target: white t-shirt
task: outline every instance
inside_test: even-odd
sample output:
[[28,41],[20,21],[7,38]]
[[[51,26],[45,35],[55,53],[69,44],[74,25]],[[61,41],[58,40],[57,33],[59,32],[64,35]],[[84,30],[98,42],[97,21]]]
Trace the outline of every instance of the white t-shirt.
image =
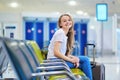
[[66,37],[65,33],[61,27],[60,29],[55,32],[50,42],[50,44],[48,48],[48,52],[47,59],[52,58],[58,58],[54,56],[54,44],[56,41],[60,41],[61,42],[60,51],[63,55],[65,55],[67,47],[66,48],[67,44],[67,35]]

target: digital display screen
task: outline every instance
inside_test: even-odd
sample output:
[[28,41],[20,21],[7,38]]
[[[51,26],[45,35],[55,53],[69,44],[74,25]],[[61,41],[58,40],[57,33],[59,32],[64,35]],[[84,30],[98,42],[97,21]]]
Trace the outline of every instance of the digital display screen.
[[97,3],[96,6],[96,16],[98,21],[107,21],[108,19],[108,5],[105,3]]

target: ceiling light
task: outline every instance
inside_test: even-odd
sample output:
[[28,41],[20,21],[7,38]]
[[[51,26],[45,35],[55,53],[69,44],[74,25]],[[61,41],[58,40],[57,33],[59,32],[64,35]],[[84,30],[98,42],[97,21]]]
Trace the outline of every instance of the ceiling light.
[[61,13],[59,12],[53,12],[53,14],[58,15]]
[[14,8],[18,7],[18,3],[14,2],[13,2],[9,4],[11,5],[10,6]]
[[85,11],[84,16],[88,16],[88,12],[87,14]]
[[71,6],[75,6],[77,4],[76,1],[72,0],[67,3]]
[[77,11],[76,13],[80,15],[83,15],[84,12],[82,11]]

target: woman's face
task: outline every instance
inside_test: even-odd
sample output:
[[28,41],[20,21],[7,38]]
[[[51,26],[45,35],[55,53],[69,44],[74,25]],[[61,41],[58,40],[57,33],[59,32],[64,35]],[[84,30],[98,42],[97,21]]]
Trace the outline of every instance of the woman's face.
[[70,17],[68,16],[62,16],[60,23],[60,26],[63,26],[61,27],[67,29],[71,28],[73,23]]

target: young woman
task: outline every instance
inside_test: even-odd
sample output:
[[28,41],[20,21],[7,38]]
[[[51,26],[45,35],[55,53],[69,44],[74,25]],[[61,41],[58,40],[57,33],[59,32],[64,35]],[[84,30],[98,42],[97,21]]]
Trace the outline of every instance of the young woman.
[[58,21],[58,24],[59,28],[55,33],[52,38],[50,42],[50,44],[48,48],[48,53],[47,57],[48,59],[53,58],[59,58],[65,60],[69,67],[72,68],[80,68],[86,75],[87,76],[88,76],[90,80],[92,80],[92,74],[91,67],[89,59],[85,56],[78,56],[78,57],[71,55],[73,45],[74,41],[74,34],[73,21],[70,15],[68,14],[64,14],[62,15],[61,15]]

